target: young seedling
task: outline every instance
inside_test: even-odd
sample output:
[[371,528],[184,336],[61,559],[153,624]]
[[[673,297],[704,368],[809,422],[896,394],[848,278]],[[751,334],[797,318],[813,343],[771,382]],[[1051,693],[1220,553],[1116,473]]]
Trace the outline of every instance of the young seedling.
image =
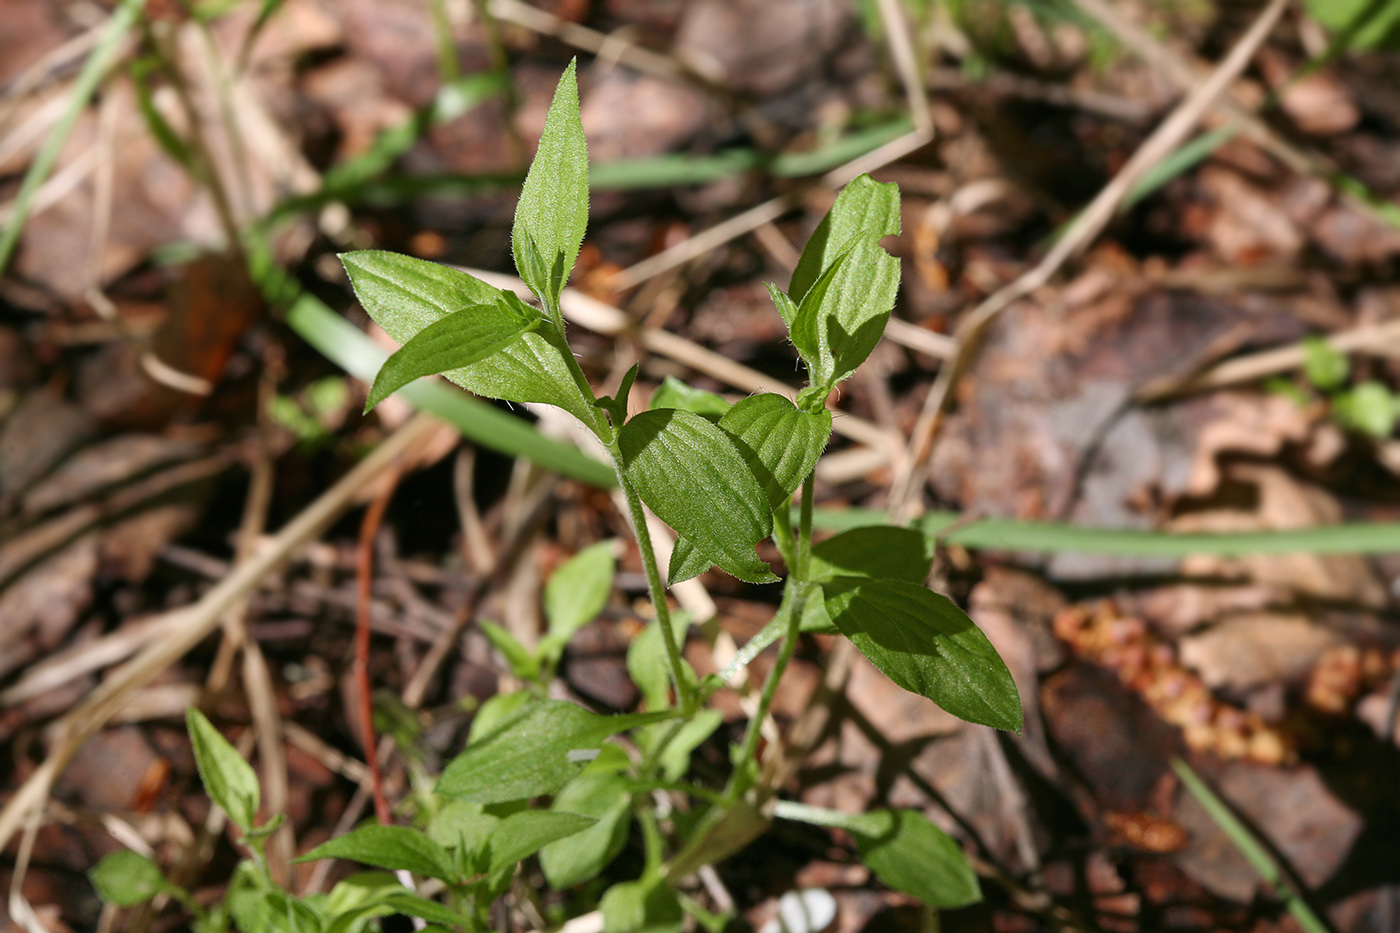
[[[1013,679],[987,638],[952,601],[926,587],[933,557],[926,537],[905,527],[863,527],[812,543],[813,474],[832,431],[826,400],[862,363],[881,338],[899,286],[900,265],[879,243],[901,229],[898,187],[861,176],[846,186],[807,244],[786,290],[767,286],[810,379],[796,399],[765,392],[734,403],[670,380],[654,394],[651,408],[628,418],[628,397],[639,368],[632,368],[614,397],[597,397],[568,345],[560,305],[588,220],[588,163],[573,63],[560,81],[516,211],[511,241],[516,267],[538,304],[446,266],[388,252],[360,250],[341,257],[364,309],[403,347],[386,362],[369,392],[367,410],[416,377],[439,373],[480,396],[554,405],[572,414],[609,452],[640,550],[656,618],[628,649],[627,667],[645,699],[645,712],[607,717],[545,695],[564,644],[600,609],[612,587],[611,543],[585,551],[552,578],[544,594],[550,632],[531,650],[497,627],[482,627],[527,689],[489,702],[475,719],[466,750],[449,762],[418,814],[420,827],[365,825],[303,856],[348,858],[381,869],[343,882],[327,897],[294,898],[273,888],[258,867],[255,784],[247,767],[201,717],[190,721],[206,786],[253,845],[252,869],[242,870],[228,896],[248,918],[242,929],[280,929],[359,930],[373,916],[400,911],[450,929],[489,930],[488,907],[510,886],[518,861],[537,854],[547,880],[558,889],[597,878],[621,850],[635,818],[646,850],[640,877],[611,885],[597,903],[609,932],[679,930],[686,911],[712,927],[725,923],[676,890],[687,873],[753,837],[773,817],[843,828],[878,879],[935,907],[961,906],[981,898],[976,878],[957,845],[919,812],[882,810],[856,815],[772,801],[758,787],[758,733],[801,632],[840,633],[895,682],[971,722],[1019,732],[1023,716]],[[741,651],[740,664],[774,641],[782,643],[743,738],[732,750],[734,771],[723,791],[685,782],[691,752],[720,726],[720,715],[703,705],[724,680],[698,677],[681,655],[686,619],[669,611],[665,588],[714,567],[753,584],[783,582],[776,618]],[[644,506],[676,530],[678,540],[664,578],[647,528]],[[99,877],[125,872],[125,901],[160,892],[161,883],[148,867],[119,864]],[[420,898],[387,871],[438,880],[448,904]],[[657,790],[687,793],[694,805],[664,822],[654,808]],[[785,578],[760,558],[755,547],[770,537],[781,555]],[[635,760],[609,739],[626,731],[638,753]],[[553,798],[547,809],[528,806],[539,797]]]
[[[635,366],[614,397],[596,397],[566,340],[559,300],[584,235],[588,215],[587,154],[572,63],[560,82],[515,215],[511,241],[517,269],[539,304],[537,308],[460,271],[397,254],[364,250],[341,257],[365,310],[403,347],[389,359],[370,390],[368,408],[417,376],[439,373],[478,394],[514,401],[553,404],[573,414],[610,453],[638,540],[657,620],[643,642],[664,658],[670,684],[658,684],[637,650],[628,663],[644,691],[650,716],[675,719],[639,730],[635,737],[644,754],[633,780],[676,780],[678,760],[667,749],[693,747],[717,722],[700,709],[720,680],[699,681],[680,654],[681,637],[667,607],[665,587],[714,567],[758,585],[780,580],[755,548],[771,536],[787,570],[779,611],[760,643],[781,639],[780,654],[761,692],[760,706],[735,754],[735,776],[713,806],[720,810],[740,803],[755,782],[758,728],[801,631],[840,632],[894,681],[969,721],[1014,731],[1021,728],[1021,707],[1011,675],[985,636],[951,600],[926,588],[932,558],[922,534],[894,527],[860,528],[812,545],[812,474],[831,434],[832,414],[824,405],[836,386],[855,372],[881,338],[898,290],[900,265],[879,243],[900,230],[899,190],[863,175],[847,185],[806,246],[787,289],[767,286],[810,379],[795,400],[765,392],[730,405],[718,397],[671,382],[655,394],[651,409],[626,417]],[[584,772],[583,760],[606,736],[642,725],[631,717],[599,717],[555,701],[528,702],[449,764],[436,789],[447,799],[493,805],[549,793],[569,802],[571,779],[614,790],[593,812],[610,814],[622,798],[615,765]],[[640,905],[669,898],[654,891],[667,852],[642,804],[639,814],[648,844],[648,873],[631,890]],[[938,832],[909,816],[867,815],[864,838],[896,841]],[[664,580],[645,523],[643,503],[675,530],[679,538]],[[556,870],[556,880],[575,881],[580,874]],[[519,767],[526,759],[536,763],[525,781]]]

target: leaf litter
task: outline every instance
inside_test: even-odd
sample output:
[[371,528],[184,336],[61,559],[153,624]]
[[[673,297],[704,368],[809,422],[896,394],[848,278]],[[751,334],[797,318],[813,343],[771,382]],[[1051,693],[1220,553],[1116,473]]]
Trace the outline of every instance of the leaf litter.
[[[1171,775],[1170,757],[1185,753],[1282,856],[1339,929],[1374,930],[1395,904],[1400,867],[1381,837],[1397,820],[1397,741],[1384,737],[1400,647],[1394,624],[1396,562],[1343,555],[1141,561],[1061,553],[1047,560],[944,549],[935,566],[1005,658],[1027,702],[1024,735],[996,742],[856,663],[826,735],[789,790],[805,802],[856,812],[885,805],[924,810],[979,857],[991,903],[981,918],[947,915],[970,929],[1034,929],[1053,918],[1083,928],[1148,929],[1164,916],[1200,926],[1287,930],[1247,867]],[[314,380],[338,376],[217,268],[166,262],[158,250],[221,241],[215,204],[153,137],[127,77],[114,76],[63,152],[56,175],[81,178],[27,225],[19,260],[1,282],[0,373],[0,691],[12,687],[45,657],[91,644],[195,598],[212,584],[177,556],[232,560],[254,463],[273,465],[275,528],[383,436],[376,423],[342,415],[310,439],[257,418],[259,392],[294,395]],[[929,503],[983,516],[1065,520],[1111,528],[1279,531],[1343,520],[1396,520],[1393,441],[1338,428],[1330,399],[1292,368],[1279,371],[1296,399],[1249,386],[1142,405],[1134,397],[1148,383],[1187,379],[1225,359],[1400,315],[1386,283],[1400,236],[1374,213],[1239,136],[1124,215],[1062,281],[1041,286],[1000,317],[963,381],[934,455]],[[933,334],[954,330],[960,312],[1035,262],[1037,246],[1129,156],[1145,130],[1075,102],[1114,92],[1162,114],[1171,82],[1129,51],[1096,65],[1049,25],[997,6],[1012,28],[1001,34],[964,21],[938,55],[1021,77],[1010,91],[970,83],[935,102],[936,140],[880,172],[904,187],[906,292],[895,314]],[[813,148],[894,107],[883,33],[845,3],[821,3],[795,44],[789,16],[765,5],[749,20],[720,3],[638,5],[616,1],[545,6],[599,35],[633,35],[699,81],[581,59],[582,107],[595,160]],[[374,145],[375,136],[436,99],[442,66],[431,20],[413,7],[358,2],[340,19],[309,0],[291,0],[263,26],[236,81],[253,89],[274,133],[237,145],[208,109],[176,131],[207,130],[244,220]],[[571,34],[454,23],[455,66],[469,76],[503,55],[518,99],[499,94],[420,135],[375,179],[378,200],[294,221],[278,255],[329,292],[344,286],[319,236],[394,248],[433,247],[432,258],[503,269],[511,248],[503,225]],[[745,298],[788,275],[772,237],[801,244],[825,208],[821,194],[747,170],[691,189],[605,196],[583,247],[624,268],[778,194],[795,206],[763,235],[730,241],[612,301],[643,318],[663,294],[674,304],[667,326],[774,379],[793,379],[769,309]],[[474,547],[519,540],[520,563],[544,561],[545,545],[569,554],[624,530],[606,497],[568,481],[548,497],[541,532],[519,535],[524,481],[486,454],[466,478],[439,464],[408,476],[380,535],[375,618],[407,617],[376,634],[375,683],[397,690],[456,613],[495,612],[466,598],[480,579],[448,502],[468,497],[486,525]],[[167,726],[220,661],[211,641],[144,690],[136,723],[106,730],[69,772],[20,887],[49,929],[88,929],[97,902],[71,879],[115,843],[73,806],[129,822],[170,857],[200,815],[184,783],[194,767]],[[290,729],[289,816],[303,850],[329,837],[350,806],[357,743],[342,700],[353,586],[352,531],[334,527],[320,548],[267,581],[248,609]],[[1257,59],[1302,152],[1332,159],[1386,200],[1396,195],[1393,84],[1370,79],[1380,55],[1356,51],[1291,84],[1310,38],[1278,32]],[[774,854],[761,843],[721,868],[720,879],[756,926],[775,914],[780,896],[808,880],[837,890],[837,930],[914,928],[907,901],[850,871],[853,848],[786,840],[780,873],[757,871]],[[449,698],[487,699],[510,681],[469,627],[421,719],[431,755],[451,754],[466,727]],[[93,686],[100,664],[0,712],[9,793],[43,759],[39,731]],[[629,711],[636,692],[599,689],[594,655],[616,655],[645,620],[618,598],[563,659],[563,690]],[[849,417],[909,429],[933,377],[933,358],[901,351],[881,357],[895,419],[858,379],[836,404]],[[865,473],[818,489],[827,504],[886,506],[894,440],[870,447]],[[713,621],[742,644],[773,608],[753,589],[712,573],[701,578],[726,609]],[[818,695],[824,637],[813,635],[776,710],[786,729]],[[202,397],[143,367],[138,319],[153,303],[165,307],[156,359],[214,387]],[[1231,44],[1242,23],[1185,15],[1171,26],[1206,60]],[[34,0],[11,0],[47,52],[79,29]],[[1355,378],[1400,385],[1389,344],[1354,354]],[[219,696],[216,719],[238,734],[254,717],[238,688]],[[226,55],[251,34],[246,4],[211,28]],[[582,334],[585,370],[600,383],[610,371],[611,344]],[[0,73],[13,76],[40,61],[30,44],[0,47]],[[636,395],[687,366],[648,355]],[[636,549],[622,557],[623,589],[640,592]],[[112,768],[142,776],[135,787],[103,787]],[[213,454],[220,464],[199,477],[174,471]],[[745,716],[741,702],[718,701],[731,727]],[[279,144],[304,170],[269,164]],[[62,86],[63,69],[48,66],[38,84]],[[35,114],[36,91],[4,119]],[[704,387],[741,396],[750,389],[712,380]],[[57,342],[58,324],[93,341]],[[28,154],[11,153],[6,178],[23,169]],[[703,767],[727,765],[702,747]]]

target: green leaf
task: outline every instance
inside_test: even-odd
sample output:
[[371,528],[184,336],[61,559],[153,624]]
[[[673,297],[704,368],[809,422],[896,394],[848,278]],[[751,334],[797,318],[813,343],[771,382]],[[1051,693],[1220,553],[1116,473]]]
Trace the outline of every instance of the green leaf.
[[[505,293],[463,272],[442,265],[390,252],[367,250],[340,255],[356,294],[367,312],[395,341],[406,344],[420,331],[464,307],[494,303]],[[595,407],[592,389],[578,380],[567,359],[572,353],[562,335],[547,321],[538,328],[524,332],[497,352],[472,364],[443,372],[444,377],[478,395],[518,402],[537,402],[561,407],[589,426],[603,426],[603,415]]]
[[731,404],[718,394],[692,387],[673,376],[668,375],[653,393],[650,403],[651,409],[662,409],[671,408],[690,411],[712,420],[717,420],[730,410]]
[[549,634],[561,637],[566,641],[578,630],[598,616],[611,594],[616,570],[615,542],[609,540],[600,542],[582,550],[555,571],[545,586],[543,599]]
[[539,326],[542,320],[538,311],[525,305],[512,295],[501,292],[495,303],[471,305],[448,315],[422,329],[388,359],[376,377],[367,398],[365,409],[366,413],[395,391],[415,379],[469,366],[500,351],[521,335]]
[[524,183],[512,231],[513,251],[521,276],[546,306],[556,309],[561,291],[576,260],[588,221],[588,159],[586,143],[580,118],[575,60],[569,64],[558,83],[536,154]]
[[822,585],[828,615],[836,625],[876,667],[905,689],[929,698],[949,712],[967,721],[1019,732],[1022,725],[1022,711],[1015,683],[1001,658],[973,621],[946,597],[906,581],[836,578]]
[[336,884],[324,901],[323,916],[331,920],[324,933],[364,933],[377,927],[365,923],[370,919],[398,913],[439,922],[455,929],[470,927],[470,919],[437,902],[421,897],[406,889],[393,874],[381,871],[369,871],[355,874]]
[[450,854],[424,832],[410,827],[368,824],[361,826],[342,836],[327,841],[295,860],[301,862],[329,858],[342,858],[393,871],[406,870],[416,874],[436,878],[451,883],[458,879]]
[[1400,43],[1400,5],[1384,0],[1306,0],[1307,11],[1321,24],[1339,34],[1334,41],[1342,43],[1343,48],[1360,49],[1381,49],[1393,51]]
[[919,811],[905,809],[876,811],[852,817],[847,827],[854,836],[863,861],[882,882],[894,889],[918,898],[930,906],[947,909],[966,906],[983,900],[978,879],[958,844]]
[[335,917],[381,902],[387,895],[406,890],[396,876],[390,872],[374,870],[358,872],[337,882],[332,888],[325,902],[326,914]]
[[513,675],[522,680],[533,680],[540,674],[540,666],[537,657],[527,649],[508,631],[499,625],[488,620],[482,620],[477,624],[481,631],[505,659]]
[[[661,754],[659,761],[664,779],[677,782],[689,771],[691,753],[712,735],[723,722],[723,715],[716,709],[704,709],[699,711],[678,730]],[[648,749],[670,728],[669,724],[658,724],[639,731],[639,744]]]
[[432,817],[428,825],[428,836],[447,850],[455,850],[458,869],[468,873],[480,873],[486,870],[485,858],[477,858],[486,852],[489,838],[501,821],[500,817],[484,812],[483,805],[463,800],[450,800]]
[[595,825],[596,821],[592,816],[554,809],[550,810],[531,809],[511,814],[503,819],[490,838],[488,871],[493,874],[511,868],[523,859],[537,852],[546,845],[581,833]]
[[801,483],[811,474],[829,439],[832,428],[832,414],[824,408],[814,412],[800,410],[788,399],[771,392],[748,397],[738,402],[720,419],[719,426],[735,437],[753,454],[749,462],[766,494],[771,508],[776,508],[785,503]]
[[618,427],[626,420],[629,396],[640,370],[640,363],[634,363],[625,374],[615,396],[605,396],[599,399],[594,405],[608,414],[613,426]]
[[855,242],[834,258],[832,262],[806,292],[794,314],[793,320],[789,327],[790,337],[799,356],[807,363],[809,370],[814,372],[822,357],[822,349],[820,329],[821,317],[828,294],[834,281],[852,254]]
[[241,933],[320,933],[322,926],[320,917],[310,905],[280,889],[268,886],[251,860],[244,860],[238,864],[224,898],[224,902],[237,930]]
[[870,526],[847,530],[815,545],[811,555],[810,579],[817,582],[829,581],[839,576],[900,580],[919,585],[926,584],[931,569],[933,554],[933,541],[917,530],[890,526]]
[[765,283],[766,288],[775,306],[779,312],[786,326],[791,331],[799,309],[789,296],[772,283]]
[[619,883],[608,889],[601,899],[600,906],[603,918],[603,928],[609,933],[679,933],[684,917],[683,910],[675,892],[658,877],[653,876],[636,881]]
[[1397,415],[1397,406],[1395,398],[1385,386],[1375,381],[1360,383],[1349,391],[1335,395],[1333,401],[1335,416],[1346,426],[1379,439],[1388,438],[1393,431]]
[[[811,634],[835,635],[839,632],[826,610],[825,600],[819,594],[813,598],[809,598],[804,602],[803,613],[799,623],[800,631]],[[775,641],[780,635],[776,630],[771,640]]]
[[801,303],[811,285],[859,238],[875,240],[900,233],[900,209],[898,187],[891,183],[877,183],[867,175],[862,175],[848,184],[842,191],[807,243],[791,278],[788,294],[793,302]]
[[678,537],[673,548],[668,565],[667,581],[669,586],[689,580],[708,570],[714,564],[708,556],[696,548],[694,544],[684,537]]
[[[422,381],[406,387],[401,394],[417,408],[431,412],[458,429],[467,438],[512,457],[524,457],[550,470],[603,489],[616,485],[616,476],[612,466],[581,453],[576,447],[545,437],[531,424],[440,382]],[[303,291],[295,297],[285,315],[286,324],[320,353],[351,374],[369,383],[388,355],[373,340],[312,295]],[[476,370],[486,365],[484,361],[471,368]]]
[[103,901],[123,907],[130,907],[146,902],[157,894],[169,889],[161,870],[149,859],[131,850],[120,849],[106,855],[89,872],[89,877]]
[[[659,620],[653,619],[643,630],[635,635],[629,645],[626,656],[626,666],[629,676],[639,689],[648,708],[656,711],[669,705],[671,684]],[[683,645],[690,620],[690,613],[673,611],[670,615],[672,627],[678,643]],[[682,658],[682,670],[689,672],[689,666]]]
[[675,715],[671,711],[615,716],[595,715],[568,701],[544,700],[528,705],[524,710],[500,723],[494,731],[478,740],[448,764],[438,782],[436,791],[443,796],[483,803],[500,803],[557,792],[595,754],[603,741],[614,734]]
[[1350,364],[1347,356],[1334,348],[1324,339],[1311,335],[1303,341],[1305,355],[1304,372],[1307,379],[1317,388],[1323,390],[1333,390],[1344,384],[1350,374]]
[[223,809],[233,823],[246,833],[254,828],[257,810],[260,804],[260,790],[254,770],[198,709],[192,708],[187,711],[187,724],[198,769],[206,790],[212,800]]
[[516,715],[536,700],[535,696],[527,691],[522,690],[509,693],[499,693],[487,699],[477,711],[472,721],[468,735],[468,745],[472,744],[494,731],[500,723]]
[[616,858],[625,845],[632,812],[632,803],[627,781],[618,774],[586,772],[566,785],[555,797],[552,806],[555,811],[574,813],[593,818],[595,822],[581,832],[546,844],[540,851],[540,865],[551,887],[558,890],[592,880]]
[[470,918],[443,905],[405,890],[401,892],[391,893],[385,899],[385,903],[393,912],[419,918],[453,928],[459,929],[470,926]]
[[757,556],[754,549],[772,530],[772,515],[767,499],[742,449],[729,433],[695,413],[671,409],[658,409],[641,413],[626,423],[618,436],[623,468],[645,503],[661,518],[731,575],[752,583],[774,582],[778,579]]
[[788,293],[799,308],[791,327],[793,341],[808,366],[813,386],[830,388],[854,372],[878,343],[892,308],[900,277],[900,263],[879,246],[880,238],[900,232],[899,191],[893,183],[878,183],[863,175],[847,185],[808,243],[797,266]]

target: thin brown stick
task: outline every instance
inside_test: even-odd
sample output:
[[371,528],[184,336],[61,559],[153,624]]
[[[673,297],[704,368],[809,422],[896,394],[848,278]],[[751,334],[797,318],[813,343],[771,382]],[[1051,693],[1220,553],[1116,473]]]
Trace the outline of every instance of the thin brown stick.
[[358,692],[361,732],[377,819],[382,826],[392,824],[392,815],[383,791],[382,773],[377,752],[369,671],[370,639],[370,606],[372,598],[373,551],[384,514],[396,488],[400,475],[397,465],[386,474],[383,487],[370,502],[362,521],[357,552],[357,592],[356,651],[352,671]]
[[901,473],[892,488],[891,513],[896,522],[907,519],[923,486],[923,469],[932,451],[956,382],[971,362],[988,328],[1005,309],[1047,283],[1067,261],[1088,246],[1107,225],[1130,190],[1148,171],[1179,146],[1232,81],[1242,72],[1286,8],[1287,0],[1273,0],[1210,77],[1189,94],[1075,220],[1050,252],[1033,268],[986,299],[961,322],[957,330],[958,356],[940,369],[911,437]]
[[796,206],[805,192],[813,187],[838,188],[862,174],[875,170],[928,144],[934,138],[931,129],[917,128],[827,173],[814,185],[773,198],[701,232],[680,243],[624,269],[609,281],[617,291],[624,291],[662,273],[678,267],[779,217]]
[[[1176,396],[1253,381],[1279,373],[1302,368],[1305,364],[1308,350],[1304,342],[1287,345],[1224,361],[1210,368],[1183,378],[1173,377],[1152,381],[1142,386],[1135,394],[1135,401],[1152,402]],[[1400,346],[1400,322],[1389,322],[1384,324],[1363,326],[1330,335],[1321,339],[1339,353],[1355,352],[1384,357],[1393,357]]]

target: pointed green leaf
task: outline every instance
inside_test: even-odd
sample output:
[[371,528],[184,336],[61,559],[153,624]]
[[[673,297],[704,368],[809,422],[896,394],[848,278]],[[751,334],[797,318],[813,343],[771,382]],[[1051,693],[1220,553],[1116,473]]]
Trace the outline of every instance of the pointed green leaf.
[[900,580],[919,585],[926,584],[931,569],[933,554],[933,539],[916,530],[891,526],[867,526],[844,531],[814,546],[811,557],[810,580],[824,582],[840,576]]
[[668,375],[654,392],[649,405],[654,409],[674,408],[693,412],[712,420],[717,420],[730,409],[731,404],[718,394],[692,387],[673,376]]
[[852,817],[847,827],[855,837],[863,861],[884,883],[897,890],[915,897],[932,907],[951,909],[980,902],[982,897],[978,880],[963,852],[955,841],[917,810],[876,811]]
[[684,537],[678,537],[673,548],[668,567],[667,581],[670,586],[689,580],[708,570],[713,564],[709,557]]
[[532,680],[539,675],[540,664],[538,658],[521,644],[512,634],[501,626],[489,620],[481,620],[478,624],[481,631],[505,659],[513,675],[523,680]]
[[895,580],[870,580],[840,577],[822,585],[827,610],[833,622],[875,666],[903,688],[931,699],[947,711],[967,721],[1019,732],[1022,725],[1022,711],[1016,686],[1006,666],[988,640],[965,613],[945,597],[917,584]]
[[832,428],[832,415],[826,408],[812,412],[800,410],[788,399],[772,393],[763,393],[738,401],[720,421],[718,425],[740,440],[755,456],[749,460],[772,508],[785,504],[796,488],[811,474],[829,439]]
[[535,853],[548,844],[584,832],[598,822],[591,816],[554,809],[549,810],[531,809],[511,814],[503,819],[490,838],[488,871],[493,874],[512,867],[523,859]]
[[639,414],[626,424],[618,436],[623,468],[647,506],[729,574],[752,583],[772,582],[778,579],[756,555],[754,546],[772,532],[772,517],[768,501],[743,451],[729,433],[697,414],[673,409],[656,409]]
[[800,304],[811,286],[857,238],[878,240],[885,236],[899,234],[901,224],[898,186],[893,183],[877,183],[867,175],[862,175],[849,183],[842,191],[807,243],[791,278],[788,294],[793,302]]
[[822,361],[824,348],[821,339],[821,327],[828,310],[826,303],[828,293],[860,241],[856,241],[834,258],[831,263],[807,291],[794,313],[793,321],[789,326],[790,339],[799,355],[807,365],[810,372],[815,373]]
[[539,326],[541,319],[539,312],[516,301],[507,301],[503,292],[498,294],[498,300],[492,304],[472,305],[447,315],[418,332],[385,362],[368,394],[365,411],[369,411],[390,394],[415,379],[469,366],[503,349],[521,335]]
[[216,729],[198,709],[192,708],[187,711],[187,725],[198,769],[206,790],[212,800],[223,809],[233,823],[246,833],[254,828],[257,810],[260,804],[260,790],[255,773],[250,765]]
[[525,180],[512,231],[513,251],[521,276],[545,305],[557,308],[560,292],[575,262],[588,220],[588,155],[579,110],[575,60],[563,72],[547,116],[537,152]]
[[847,185],[807,245],[794,273],[789,295],[800,308],[791,326],[793,342],[807,363],[813,385],[828,389],[854,372],[878,343],[892,308],[900,277],[900,263],[879,246],[880,238],[900,232],[899,192],[896,185],[875,182],[864,175]]
[[600,874],[620,853],[625,845],[632,812],[632,798],[625,778],[613,773],[584,773],[568,784],[554,797],[553,810],[581,814],[596,821],[581,832],[545,845],[539,853],[541,867],[551,887],[561,889],[586,882]]
[[634,363],[624,376],[614,397],[606,396],[598,399],[595,405],[608,413],[612,423],[615,427],[619,427],[626,420],[629,395],[640,369],[640,363]]
[[457,858],[456,863],[464,872],[473,874],[484,872],[486,867],[485,856],[489,838],[501,821],[500,817],[484,812],[483,805],[463,800],[449,800],[433,816],[428,825],[428,836],[444,848],[454,851]]
[[[446,266],[386,251],[365,250],[340,255],[356,294],[368,314],[394,340],[406,344],[420,331],[462,308],[518,299],[471,276]],[[602,425],[602,414],[594,408],[594,397],[589,386],[579,383],[567,360],[571,352],[564,338],[549,322],[521,334],[498,351],[470,365],[448,370],[442,375],[477,395],[514,401],[551,404],[570,412],[587,426]]]
[[120,849],[106,855],[89,871],[89,877],[102,900],[108,903],[123,907],[130,907],[146,902],[169,887],[160,869],[149,859],[131,850]]
[[563,787],[596,752],[603,741],[611,735],[674,715],[671,711],[615,716],[595,715],[568,701],[540,700],[498,724],[497,728],[472,744],[446,766],[436,787],[439,795],[482,803],[500,803],[552,793]]
[[457,880],[451,854],[421,830],[403,826],[365,824],[344,835],[323,843],[296,860],[300,862],[329,858],[341,858],[393,871],[405,870],[423,876],[433,877],[451,883]]
[[602,612],[612,591],[616,568],[613,540],[600,542],[582,550],[554,572],[545,586],[543,599],[549,634],[567,639]]
[[798,312],[798,307],[789,296],[772,283],[765,283],[766,288],[775,306],[779,312],[790,332]]

